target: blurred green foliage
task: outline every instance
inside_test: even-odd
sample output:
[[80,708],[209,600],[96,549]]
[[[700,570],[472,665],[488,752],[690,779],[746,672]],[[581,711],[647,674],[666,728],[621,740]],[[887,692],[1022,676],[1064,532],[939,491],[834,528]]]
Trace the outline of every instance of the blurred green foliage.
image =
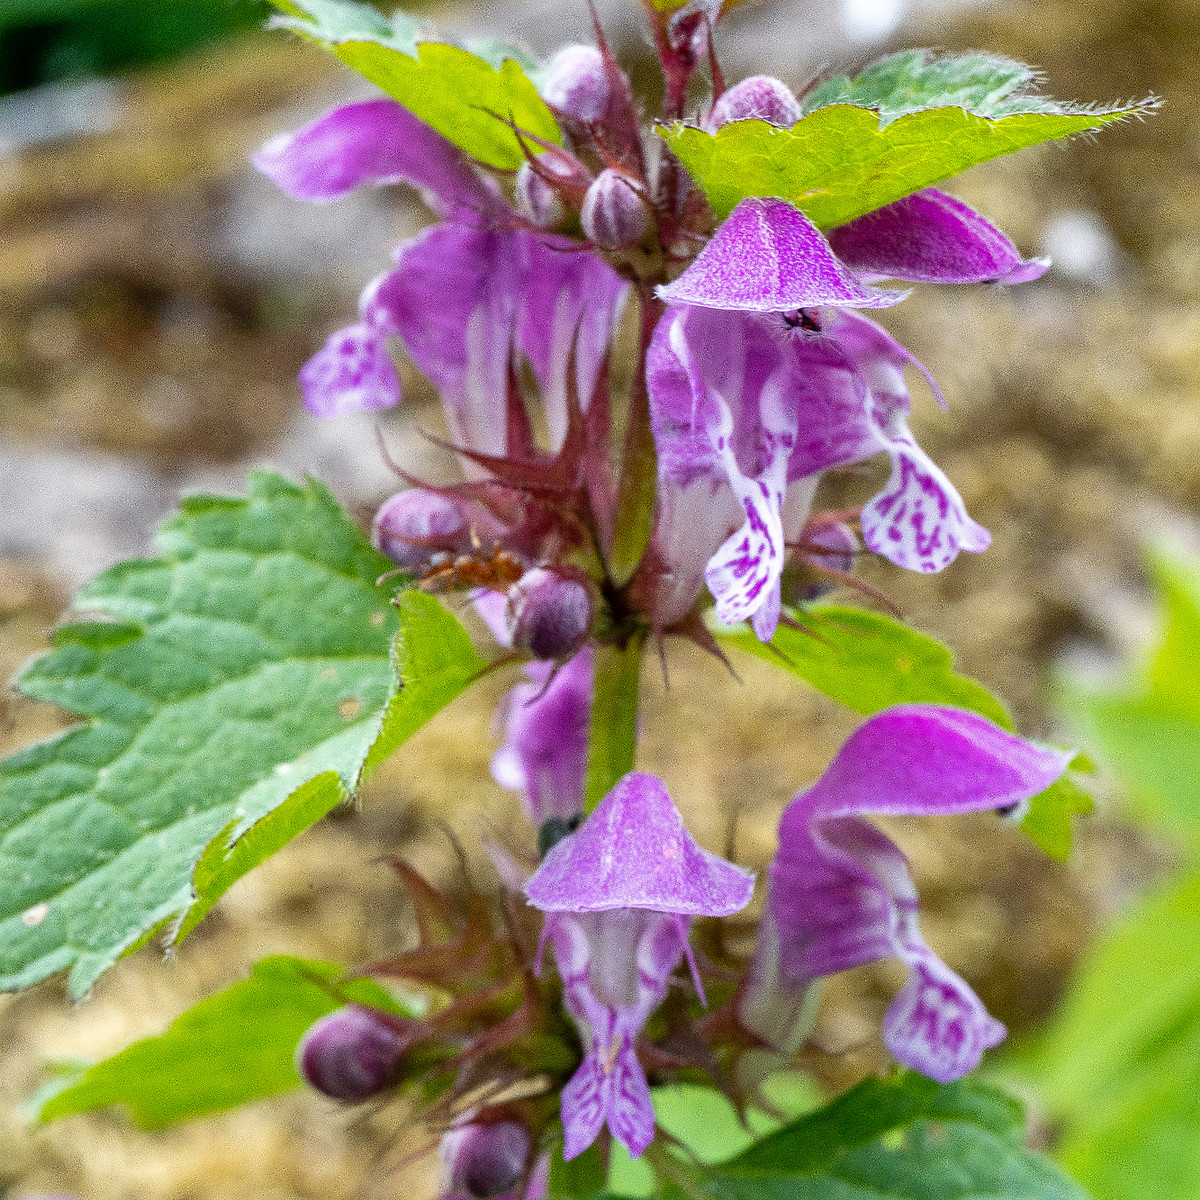
[[1196,854],[1200,828],[1200,564],[1157,550],[1149,565],[1160,603],[1161,638],[1147,661],[1120,683],[1104,687],[1068,686],[1063,707],[1131,798],[1136,815],[1179,849],[1180,866],[1135,905],[1088,953],[1046,1039],[1022,1064],[1043,1092],[1050,1114],[1062,1125],[1057,1157],[1100,1200],[1182,1200],[1200,1195],[1200,861]]
[[6,93],[53,81],[112,72],[172,57],[203,47],[230,33],[262,25],[271,7],[260,0],[0,0],[0,93]]

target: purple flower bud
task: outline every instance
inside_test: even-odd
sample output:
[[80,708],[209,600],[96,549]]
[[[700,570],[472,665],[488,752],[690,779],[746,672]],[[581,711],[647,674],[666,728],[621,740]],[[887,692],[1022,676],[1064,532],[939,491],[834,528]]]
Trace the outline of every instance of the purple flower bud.
[[305,1034],[297,1050],[296,1065],[301,1074],[312,1087],[333,1098],[350,1102],[364,1101],[384,1089],[390,1081],[403,1049],[401,1036],[371,1010],[350,1004],[318,1020]]
[[518,170],[515,183],[515,199],[518,210],[534,224],[541,228],[550,228],[558,224],[565,215],[564,205],[554,189],[526,161]]
[[440,550],[456,550],[467,525],[457,506],[449,499],[436,493],[419,489],[411,489],[392,495],[378,510],[372,526],[372,542],[382,552],[402,567],[412,567],[429,560],[431,553]]
[[791,603],[813,601],[828,593],[835,585],[820,574],[819,568],[848,575],[853,571],[856,556],[860,549],[857,537],[849,526],[840,521],[806,528],[802,536],[801,547],[796,559],[799,563],[818,568],[817,578],[808,577],[797,581],[788,599]]
[[484,1200],[510,1190],[518,1184],[525,1172],[531,1148],[531,1139],[525,1127],[511,1119],[489,1123],[473,1123],[453,1128],[444,1135],[441,1144],[441,1154],[448,1178],[448,1193]]
[[580,216],[583,232],[596,246],[606,250],[615,250],[637,243],[645,235],[649,222],[649,211],[631,180],[619,171],[608,168],[599,175],[589,188],[585,196]]
[[610,92],[608,78],[602,53],[595,47],[581,44],[568,46],[559,51],[548,68],[542,90],[544,101],[562,114],[586,124],[602,120],[608,105]]
[[568,658],[583,646],[591,627],[593,615],[592,591],[584,577],[569,576],[560,570],[537,567],[526,572],[510,590],[508,620],[512,645],[544,660]]
[[803,116],[802,108],[792,92],[780,81],[767,75],[755,75],[742,80],[728,89],[716,100],[706,123],[709,130],[713,131],[728,122],[749,119],[760,119],[788,129]]

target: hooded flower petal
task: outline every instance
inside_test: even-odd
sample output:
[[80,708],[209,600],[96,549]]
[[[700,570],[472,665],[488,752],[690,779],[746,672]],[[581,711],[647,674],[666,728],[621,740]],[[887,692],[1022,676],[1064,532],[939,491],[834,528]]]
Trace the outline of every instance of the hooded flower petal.
[[908,293],[882,290],[866,286],[837,259],[824,237],[806,215],[783,200],[772,198],[749,198],[741,201],[686,271],[674,283],[658,288],[659,297],[671,303],[762,313],[790,313],[802,308],[835,307],[881,308],[899,303]]
[[692,915],[729,915],[749,903],[754,878],[698,846],[687,832],[660,779],[632,772],[621,780],[579,830],[554,846],[525,886],[529,902],[547,913],[544,937],[552,945],[564,988],[564,1003],[584,1036],[585,1060],[562,1093],[565,1158],[570,1159],[590,1146],[604,1122],[634,1156],[640,1155],[654,1136],[654,1118],[648,1087],[634,1047],[642,1027],[664,996],[670,974],[688,952],[687,933]]
[[[881,958],[896,955],[910,967],[910,980],[889,1009],[884,1024],[885,1043],[898,1059],[944,1082],[958,1077],[976,1065],[983,1050],[1001,1040],[1003,1032],[967,985],[945,966],[922,940],[917,920],[917,898],[902,852],[860,814],[919,815],[961,813],[1018,804],[1048,787],[1064,771],[1071,754],[1034,746],[973,713],[934,706],[912,705],[891,708],[867,720],[847,741],[819,781],[788,804],[780,824],[780,848],[771,868],[768,904],[771,940],[761,953],[778,956],[778,978],[785,994],[802,995],[818,977]],[[763,1009],[761,996],[742,1005],[750,1012]]]
[[327,203],[358,187],[406,182],[423,190],[432,208],[442,216],[461,210],[486,211],[495,207],[498,199],[455,146],[391,99],[377,99],[341,106],[294,132],[271,138],[252,159],[254,165],[294,199]]
[[525,889],[530,903],[545,911],[592,912],[622,908],[643,908],[671,914],[724,916],[740,910],[748,903],[753,889],[753,877],[694,843],[662,782],[655,776],[631,772],[618,782],[578,831],[552,849]]
[[1011,241],[997,228],[963,202],[932,187],[895,202],[830,231],[828,242],[841,260],[865,278],[941,283],[969,283],[990,282],[1013,284],[1031,281],[1041,276],[1050,265],[1047,259],[1023,259]]

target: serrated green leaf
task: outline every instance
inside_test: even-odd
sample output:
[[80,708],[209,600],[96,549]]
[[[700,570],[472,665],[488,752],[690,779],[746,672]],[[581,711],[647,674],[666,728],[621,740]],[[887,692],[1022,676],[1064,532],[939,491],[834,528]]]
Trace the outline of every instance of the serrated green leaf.
[[397,601],[402,623],[395,644],[394,665],[398,686],[384,714],[379,733],[364,763],[363,775],[369,774],[414,732],[458,695],[485,669],[486,665],[476,652],[463,625],[432,596],[421,592],[402,592]]
[[376,552],[318,484],[299,486],[264,471],[251,476],[249,498],[193,497],[159,532],[164,558],[120,564],[83,589],[78,606],[113,617],[70,624],[56,632],[54,650],[31,663],[17,682],[22,691],[87,718],[59,736],[0,761],[0,987],[16,989],[68,968],[72,993],[80,996],[117,957],[181,914],[188,929],[233,881],[353,791],[373,744],[372,765],[464,687],[480,663],[459,624],[447,613],[435,620],[418,599],[410,609],[420,615],[405,644],[436,634],[440,641],[416,654],[432,681],[409,674],[405,691],[424,697],[399,728],[383,722],[385,708],[404,707],[393,694],[392,643],[401,623],[376,579],[391,563]]
[[[778,1130],[785,1122],[820,1107],[822,1097],[812,1078],[797,1071],[781,1071],[767,1078],[761,1086],[764,1095],[774,1109],[773,1115],[752,1106],[742,1117],[724,1094],[714,1088],[691,1084],[673,1084],[652,1088],[651,1095],[657,1125],[686,1152],[682,1157],[709,1164],[732,1157],[753,1144],[756,1138]],[[615,1141],[610,1149],[609,1190],[632,1198],[652,1195],[656,1176],[645,1160],[633,1160],[621,1144]],[[586,1195],[591,1193],[576,1192],[568,1194]]]
[[[897,704],[926,703],[959,707],[979,713],[1009,731],[1015,726],[1005,706],[978,682],[955,671],[953,655],[946,646],[886,615],[848,606],[816,605],[789,614],[811,632],[781,624],[769,646],[762,643],[746,625],[729,627],[710,620],[710,629],[724,643],[790,671],[827,695],[864,716]],[[1071,847],[1071,817],[1091,811],[1092,799],[1074,780],[1063,778],[1032,799],[1020,827],[1046,854],[1065,860]]]
[[421,38],[420,23],[401,12],[388,19],[369,6],[342,0],[303,0],[277,5],[290,14],[275,22],[327,47],[348,66],[357,71],[479,162],[500,169],[517,169],[525,160],[525,151],[508,123],[547,141],[559,143],[562,138],[554,116],[523,69],[529,59],[494,41],[474,45],[484,53]]
[[235,818],[207,846],[197,862],[192,877],[194,900],[172,931],[172,941],[182,941],[207,914],[224,893],[238,880],[351,796],[336,772],[325,772],[302,785],[281,804],[238,836],[239,819]]
[[1086,1200],[1082,1191],[1047,1159],[1022,1148],[1023,1120],[1020,1105],[999,1091],[965,1080],[944,1086],[911,1072],[884,1081],[869,1079],[823,1109],[777,1131],[723,1164],[692,1176],[689,1190],[719,1200],[993,1200]]
[[42,1122],[111,1105],[126,1104],[135,1122],[144,1129],[158,1129],[182,1119],[222,1110],[285,1091],[302,1083],[293,1061],[297,1043],[310,1025],[352,998],[403,1013],[392,996],[371,981],[355,980],[349,989],[341,981],[345,970],[335,964],[278,956],[256,963],[250,977],[206,999],[178,1017],[163,1034],[138,1041],[117,1054],[60,1083],[37,1106],[36,1118]]
[[1018,113],[1067,113],[1071,109],[1033,91],[1038,75],[1025,64],[996,55],[979,52],[935,57],[929,50],[917,49],[898,52],[877,60],[853,78],[842,74],[829,77],[803,96],[803,109],[806,113],[831,104],[843,103],[873,109],[885,123],[905,114],[931,108],[956,106],[983,117],[997,118]]
[[678,123],[658,131],[705,194],[718,218],[724,218],[746,196],[779,197],[801,209],[822,229],[834,227],[951,177],[976,164],[1044,142],[1091,130],[1149,110],[1146,104],[1103,111],[1056,113],[1020,113],[993,119],[955,107],[930,108],[888,121],[868,108],[835,103],[809,113],[788,130],[757,120],[731,121],[714,134]]

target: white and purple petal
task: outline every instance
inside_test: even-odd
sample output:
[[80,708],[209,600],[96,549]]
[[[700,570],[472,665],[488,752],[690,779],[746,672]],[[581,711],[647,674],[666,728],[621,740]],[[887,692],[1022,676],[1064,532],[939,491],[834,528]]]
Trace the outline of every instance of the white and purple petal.
[[[629,286],[601,257],[565,240],[546,236],[523,235],[523,257],[516,338],[537,379],[546,419],[550,448],[557,451],[565,437],[568,415],[568,389],[573,383],[582,409],[586,411],[620,317]],[[572,352],[575,364],[575,380],[568,379]]]
[[316,417],[335,417],[358,411],[379,411],[395,406],[402,398],[401,382],[388,351],[386,333],[366,323],[361,322],[331,334],[324,345],[299,371],[299,382],[305,408]]
[[971,519],[960,496],[946,475],[915,442],[902,416],[896,414],[882,435],[893,466],[886,486],[863,507],[861,519],[863,537],[867,547],[905,569],[926,573],[942,571],[962,550],[978,553],[987,550],[992,537],[986,528]]

